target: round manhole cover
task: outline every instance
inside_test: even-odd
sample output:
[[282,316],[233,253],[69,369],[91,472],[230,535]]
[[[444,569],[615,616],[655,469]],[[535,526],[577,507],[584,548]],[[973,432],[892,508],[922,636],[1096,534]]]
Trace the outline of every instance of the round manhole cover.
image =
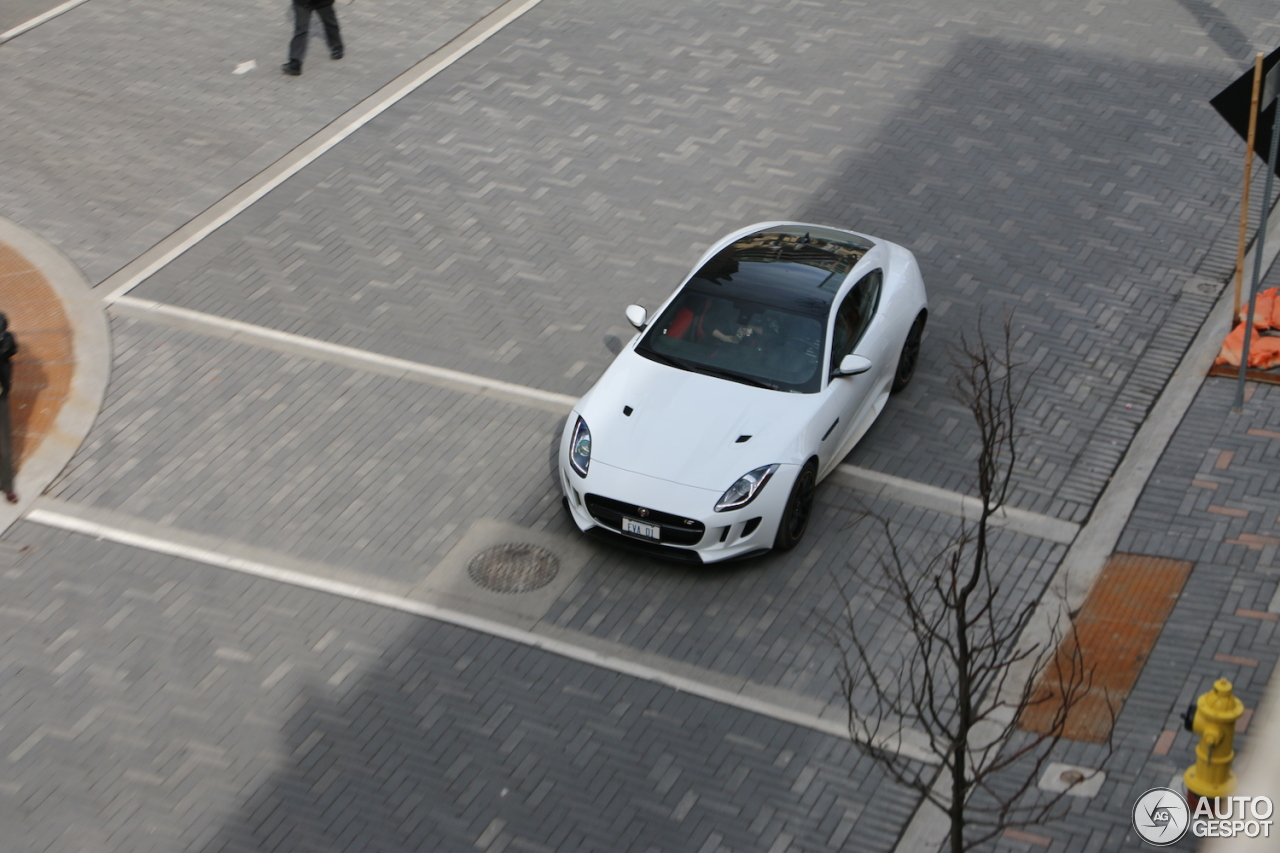
[[527,544],[503,544],[484,550],[472,557],[467,566],[467,573],[473,582],[483,589],[500,593],[521,593],[536,590],[549,584],[557,575],[559,568],[559,561],[552,553],[538,546]]

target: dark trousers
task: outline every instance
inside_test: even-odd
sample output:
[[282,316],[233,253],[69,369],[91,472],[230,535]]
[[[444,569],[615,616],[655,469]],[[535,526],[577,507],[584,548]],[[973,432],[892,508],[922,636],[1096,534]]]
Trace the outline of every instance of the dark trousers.
[[0,493],[10,493],[14,491],[14,477],[17,465],[12,438],[8,396],[0,396]]
[[289,61],[301,64],[306,49],[311,13],[315,11],[323,25],[326,40],[331,50],[343,47],[333,4],[313,10],[295,1],[293,7],[295,18],[295,30],[289,46]]

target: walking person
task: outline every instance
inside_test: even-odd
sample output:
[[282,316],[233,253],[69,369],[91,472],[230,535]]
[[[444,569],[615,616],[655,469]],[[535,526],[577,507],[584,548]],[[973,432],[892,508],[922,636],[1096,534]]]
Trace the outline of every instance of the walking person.
[[9,503],[18,503],[18,497],[14,489],[14,475],[17,461],[14,456],[9,408],[9,398],[12,385],[12,369],[11,358],[19,349],[13,334],[7,331],[8,321],[4,314],[0,312],[0,489]]
[[343,57],[344,49],[334,8],[334,0],[292,0],[295,22],[294,33],[290,42],[288,61],[282,65],[282,70],[286,75],[297,76],[302,73],[302,61],[306,50],[311,14],[314,10],[322,23],[331,58],[337,60]]

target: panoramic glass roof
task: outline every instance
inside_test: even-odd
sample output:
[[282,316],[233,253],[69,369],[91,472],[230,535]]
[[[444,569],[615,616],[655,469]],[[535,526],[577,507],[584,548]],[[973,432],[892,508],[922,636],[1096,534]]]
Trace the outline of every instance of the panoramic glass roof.
[[854,236],[831,229],[801,226],[781,226],[750,234],[720,251],[699,269],[652,324],[636,347],[636,353],[668,366],[762,388],[793,393],[815,393],[822,387],[822,367],[827,320],[835,294],[871,245]]
[[832,229],[809,226],[778,226],[744,237],[722,250],[695,273],[690,284],[701,290],[711,289],[768,305],[817,316],[824,316],[843,280],[873,244],[853,235]]

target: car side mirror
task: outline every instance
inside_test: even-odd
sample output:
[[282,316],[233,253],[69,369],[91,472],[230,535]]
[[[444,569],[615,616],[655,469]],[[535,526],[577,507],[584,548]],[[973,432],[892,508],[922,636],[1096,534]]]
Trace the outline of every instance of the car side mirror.
[[844,356],[837,368],[833,371],[833,375],[840,376],[852,376],[861,374],[867,372],[872,368],[873,364],[868,358],[854,354],[849,354]]
[[628,320],[637,330],[642,331],[647,327],[647,312],[643,307],[634,304],[627,307],[625,313]]

